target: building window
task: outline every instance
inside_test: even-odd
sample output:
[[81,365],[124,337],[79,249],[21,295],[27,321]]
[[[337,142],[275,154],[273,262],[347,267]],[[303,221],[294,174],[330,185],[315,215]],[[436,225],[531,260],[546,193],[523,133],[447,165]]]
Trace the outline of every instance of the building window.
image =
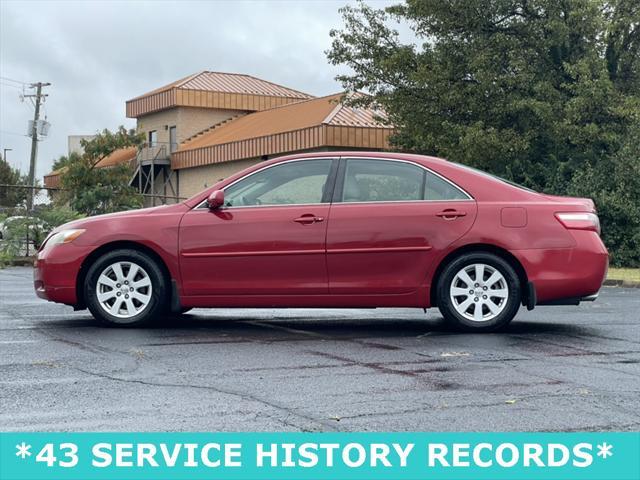
[[157,145],[157,131],[155,130],[151,131],[149,131],[148,135],[148,139],[149,147],[153,148],[154,147]]
[[176,126],[170,126],[169,130],[170,152],[172,153],[176,151],[178,146],[177,141],[177,131]]

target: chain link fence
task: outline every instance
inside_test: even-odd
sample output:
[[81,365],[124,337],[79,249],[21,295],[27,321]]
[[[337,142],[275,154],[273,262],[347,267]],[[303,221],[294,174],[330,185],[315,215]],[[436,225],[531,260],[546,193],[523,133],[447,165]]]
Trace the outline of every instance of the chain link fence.
[[[67,207],[55,204],[56,197],[63,189],[35,186],[0,184],[0,264],[23,257],[30,257],[34,255],[51,230],[61,224],[82,217]],[[163,194],[140,194],[144,206],[150,206],[177,203],[186,198]],[[33,196],[32,209],[27,211],[28,198],[31,194]]]
[[[0,184],[0,264],[3,260],[33,256],[48,233],[55,226],[40,215],[43,209],[48,209],[51,204],[51,198],[47,188],[41,187],[33,187],[22,185],[14,185]],[[33,196],[33,207],[30,212],[26,208],[28,196]]]

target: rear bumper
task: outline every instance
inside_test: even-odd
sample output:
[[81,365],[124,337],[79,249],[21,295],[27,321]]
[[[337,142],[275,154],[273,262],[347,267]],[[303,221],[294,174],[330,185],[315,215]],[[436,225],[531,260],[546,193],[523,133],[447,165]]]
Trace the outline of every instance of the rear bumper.
[[581,298],[580,301],[585,302],[592,302],[598,299],[599,294],[596,293],[596,294],[586,296]]
[[564,298],[542,302],[536,304],[541,306],[548,305],[578,305],[582,302],[592,302],[597,299],[599,294],[594,294],[581,297],[569,298]]
[[573,248],[516,250],[512,252],[522,264],[535,291],[536,305],[576,305],[583,301],[592,301],[597,298],[597,294],[605,280],[608,267],[608,253],[600,238],[595,232],[585,231],[571,231],[577,243]]

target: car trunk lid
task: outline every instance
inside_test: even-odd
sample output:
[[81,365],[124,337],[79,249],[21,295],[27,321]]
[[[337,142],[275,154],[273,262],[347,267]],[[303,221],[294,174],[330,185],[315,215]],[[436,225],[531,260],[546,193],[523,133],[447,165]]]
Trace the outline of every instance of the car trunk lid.
[[556,202],[560,204],[576,206],[576,207],[580,206],[584,208],[584,211],[596,213],[596,207],[594,202],[592,199],[586,198],[576,197],[541,194],[544,198]]

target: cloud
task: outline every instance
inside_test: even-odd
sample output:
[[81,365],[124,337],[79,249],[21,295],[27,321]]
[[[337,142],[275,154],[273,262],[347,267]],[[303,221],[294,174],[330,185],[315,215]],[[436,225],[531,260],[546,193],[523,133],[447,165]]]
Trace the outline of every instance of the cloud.
[[[195,72],[205,70],[246,73],[316,95],[338,92],[340,86],[334,79],[339,69],[328,64],[324,52],[330,46],[329,30],[342,25],[338,9],[348,2],[331,0],[303,1],[85,1],[25,1],[3,0],[0,4],[0,76],[27,82],[45,81],[51,83],[43,112],[51,123],[50,136],[39,144],[37,175],[41,177],[49,171],[54,158],[67,153],[67,135],[91,133],[123,124],[134,127],[135,121],[125,118],[124,109],[126,100]],[[16,83],[0,80],[0,148],[13,148],[8,154],[9,162],[27,172],[31,140],[23,135],[34,112],[29,102],[21,103]],[[393,2],[379,2],[380,6]]]

